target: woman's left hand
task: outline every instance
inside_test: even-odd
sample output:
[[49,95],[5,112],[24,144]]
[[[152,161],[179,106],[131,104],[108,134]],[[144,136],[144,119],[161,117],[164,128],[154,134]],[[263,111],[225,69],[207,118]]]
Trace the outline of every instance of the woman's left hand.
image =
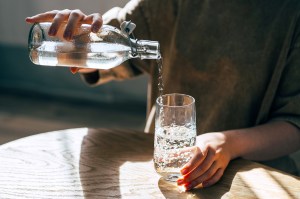
[[222,177],[223,173],[231,159],[231,153],[229,148],[229,144],[227,143],[225,133],[215,132],[213,133],[208,133],[197,136],[197,140],[196,145],[193,149],[193,157],[181,170],[183,177],[177,180],[177,184],[180,186],[184,186],[185,190],[189,190],[199,185],[206,187],[210,186],[214,184]]

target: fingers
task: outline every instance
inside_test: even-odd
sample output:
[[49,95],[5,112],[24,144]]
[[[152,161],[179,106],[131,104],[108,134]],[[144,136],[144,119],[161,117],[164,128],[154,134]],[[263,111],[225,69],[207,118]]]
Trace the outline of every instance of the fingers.
[[95,33],[98,32],[101,27],[103,23],[103,21],[102,17],[99,13],[95,13],[87,16],[83,19],[83,23],[91,24],[91,31]]
[[30,23],[47,22],[52,22],[52,21],[55,16],[59,11],[57,10],[52,10],[54,11],[49,11],[44,13],[38,14],[31,17],[28,17],[24,20],[26,20],[26,22]]
[[203,160],[204,160],[207,154],[207,151],[204,151],[202,152],[199,147],[193,147],[192,153],[193,151],[193,156],[189,162],[181,169],[181,174],[184,175],[190,172],[196,167],[200,164],[201,164]]
[[224,172],[224,169],[220,168],[216,171],[216,172],[211,178],[207,180],[202,183],[203,187],[208,187],[214,184],[219,181],[222,176]]
[[200,184],[209,179],[216,173],[219,167],[218,168],[217,162],[213,162],[213,164],[201,175],[200,173],[199,177],[195,177],[197,178],[191,180],[187,179],[184,179],[185,182],[186,180],[185,186],[186,190],[189,190],[194,187],[198,185],[199,184]]
[[63,37],[68,40],[72,40],[71,39],[75,31],[76,27],[80,25],[82,21],[82,19],[86,16],[79,10],[74,10],[69,13],[68,20],[64,33]]
[[183,177],[178,179],[177,183],[179,186],[183,186],[187,191],[195,187],[205,187],[210,186],[217,182],[221,177],[229,162],[231,158],[226,141],[223,137],[220,137],[218,133],[208,133],[197,137],[197,150],[195,150],[195,154],[193,158],[186,164],[182,171]]
[[85,68],[71,67],[70,66],[70,70],[72,74],[75,74],[79,72],[80,73],[90,73],[95,72],[99,69]]
[[213,149],[209,147],[207,147],[207,152],[202,153],[200,149],[197,147],[196,153],[194,156],[184,168],[188,168],[187,172],[182,178],[178,179],[177,184],[180,186],[184,186],[185,190],[189,190],[195,187],[200,184],[204,187],[210,186],[217,182],[221,177],[223,174],[224,170],[226,167],[227,163],[222,162],[222,158],[218,158],[218,155],[216,155],[216,151]]
[[81,73],[92,73],[98,71],[98,69],[88,68],[79,68],[78,72]]
[[184,181],[187,182],[191,182],[195,180],[198,176],[201,176],[211,168],[214,162],[215,154],[214,150],[208,150],[207,154],[204,160],[201,160],[197,163],[194,164],[197,165],[199,165],[189,173],[184,176]]
[[208,187],[214,184],[220,180],[224,172],[224,169],[220,168],[215,170],[214,168],[218,168],[216,167],[212,168],[211,168],[209,172],[208,171],[210,177],[204,181],[201,179],[200,178],[194,181],[184,184],[184,188],[187,192],[188,191],[195,187],[200,185],[200,187],[205,188],[203,187]]
[[71,12],[70,10],[66,9],[65,10],[59,11],[55,16],[53,19],[51,26],[50,26],[48,34],[51,36],[55,36],[59,28],[64,21],[67,21]]
[[95,13],[87,16],[82,11],[78,10],[79,9],[73,10],[66,9],[61,11],[57,10],[49,11],[44,13],[38,14],[34,16],[26,18],[26,22],[30,23],[47,22],[52,22],[51,26],[50,26],[48,34],[51,36],[56,36],[57,33],[59,29],[62,24],[63,23],[67,22],[66,28],[63,34],[64,39],[69,40],[71,39],[74,33],[77,26],[83,24],[83,23],[87,24],[91,24],[91,31],[95,33],[98,32],[101,27],[103,23],[102,17],[99,13]]
[[[179,179],[179,181],[177,181],[178,185],[183,185],[183,184],[191,186],[196,186],[196,185],[201,183],[209,177],[212,176],[217,169],[215,163],[214,165],[215,152],[209,148],[208,148],[206,156],[204,156],[200,153],[200,149],[198,149],[198,151],[194,156],[184,168],[188,168],[191,169],[190,171],[185,174],[182,174],[184,178]],[[184,173],[187,171],[183,170],[184,171],[186,171],[182,173]]]

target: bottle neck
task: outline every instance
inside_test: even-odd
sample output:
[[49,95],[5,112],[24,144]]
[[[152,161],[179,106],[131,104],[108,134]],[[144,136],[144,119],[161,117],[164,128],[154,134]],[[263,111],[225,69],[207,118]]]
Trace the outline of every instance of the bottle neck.
[[134,57],[138,57],[141,59],[160,59],[161,56],[160,51],[160,46],[158,42],[156,41],[142,40],[138,40],[136,41],[131,41],[136,44],[134,49],[133,47],[133,51],[132,54]]

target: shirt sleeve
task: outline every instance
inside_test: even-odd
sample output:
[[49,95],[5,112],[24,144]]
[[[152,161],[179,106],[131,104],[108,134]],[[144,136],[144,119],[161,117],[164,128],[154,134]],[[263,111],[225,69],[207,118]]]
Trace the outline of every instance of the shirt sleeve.
[[273,104],[273,111],[271,116],[273,120],[283,120],[291,123],[300,128],[300,41],[299,36],[291,49],[288,57],[286,65],[282,73],[281,79],[279,85]]

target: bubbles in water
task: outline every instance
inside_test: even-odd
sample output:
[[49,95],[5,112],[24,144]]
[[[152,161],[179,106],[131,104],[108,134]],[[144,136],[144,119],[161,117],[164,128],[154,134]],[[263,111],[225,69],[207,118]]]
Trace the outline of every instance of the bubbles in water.
[[195,146],[196,136],[196,132],[195,128],[189,129],[184,126],[177,126],[173,127],[167,126],[169,127],[160,128],[156,129],[155,134],[155,143],[154,158],[155,168],[158,173],[165,177],[171,174],[179,173],[180,169],[190,160],[191,156],[191,151],[189,151],[187,147]]

